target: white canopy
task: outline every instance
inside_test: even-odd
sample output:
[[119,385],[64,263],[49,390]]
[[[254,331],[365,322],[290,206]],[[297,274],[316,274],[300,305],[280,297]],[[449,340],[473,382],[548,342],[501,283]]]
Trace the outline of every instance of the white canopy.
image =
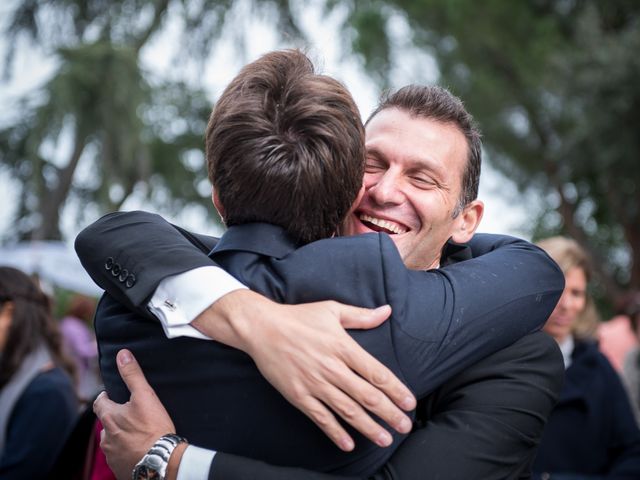
[[0,266],[11,266],[30,274],[37,274],[40,279],[46,283],[90,296],[99,296],[103,291],[98,287],[84,270],[72,247],[58,241],[40,241],[36,242],[26,242],[0,247]]

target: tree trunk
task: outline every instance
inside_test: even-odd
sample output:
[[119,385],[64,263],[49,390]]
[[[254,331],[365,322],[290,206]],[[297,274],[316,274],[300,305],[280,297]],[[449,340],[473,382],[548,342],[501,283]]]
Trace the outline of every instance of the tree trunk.
[[57,240],[61,239],[60,222],[60,217],[61,211],[69,193],[75,171],[86,144],[86,139],[84,135],[80,133],[80,129],[76,126],[74,147],[68,164],[58,172],[58,182],[53,190],[48,190],[46,195],[42,195],[40,204],[39,211],[41,217],[39,226],[33,232],[31,236],[31,240]]
[[169,4],[169,0],[156,0],[154,8],[154,16],[152,20],[145,31],[135,40],[134,45],[134,50],[138,53],[143,46],[144,46],[151,36],[157,29],[161,23],[162,17],[167,9]]
[[629,289],[640,290],[640,253],[639,255],[640,247],[640,226],[634,224],[625,229],[625,234],[630,246],[630,276]]
[[546,160],[544,164],[550,183],[560,197],[560,204],[558,208],[558,212],[561,216],[563,220],[563,226],[568,236],[577,241],[585,250],[591,258],[591,262],[594,273],[604,288],[606,296],[611,300],[617,298],[621,292],[620,289],[612,276],[604,267],[607,261],[599,252],[592,247],[588,236],[583,229],[575,221],[576,206],[567,200],[562,190],[562,184],[557,174],[557,170],[553,162]]

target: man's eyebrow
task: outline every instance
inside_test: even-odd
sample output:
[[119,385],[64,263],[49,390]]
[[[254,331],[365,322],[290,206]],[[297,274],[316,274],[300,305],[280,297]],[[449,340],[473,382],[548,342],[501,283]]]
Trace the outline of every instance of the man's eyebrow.
[[413,172],[425,172],[431,174],[436,177],[439,181],[443,181],[446,177],[446,166],[440,163],[441,162],[433,161],[426,155],[422,156],[413,156],[408,158],[405,162],[406,170]]
[[[430,161],[427,156],[412,156],[405,162],[407,171],[423,171],[433,173],[440,180],[444,180],[446,169],[444,165],[440,166],[437,162]],[[373,146],[365,148],[367,156],[371,156],[381,161],[388,162],[387,157],[383,151],[373,145]]]
[[365,150],[366,154],[371,154],[378,157],[385,157],[385,156],[376,146],[368,147],[365,145]]
[[375,147],[370,147],[372,148],[365,148],[365,154],[367,158],[372,157],[376,160],[386,163],[388,163],[386,155],[382,151]]
[[430,161],[427,157],[412,157],[406,162],[408,170],[423,170],[435,173],[439,175],[443,174],[445,169],[444,166],[440,166],[435,162]]

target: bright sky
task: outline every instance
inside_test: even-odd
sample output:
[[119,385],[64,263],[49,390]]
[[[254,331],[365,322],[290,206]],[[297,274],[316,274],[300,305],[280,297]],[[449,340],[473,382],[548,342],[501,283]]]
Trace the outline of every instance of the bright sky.
[[[339,12],[322,20],[317,3],[313,2],[304,7],[303,26],[311,41],[305,46],[320,70],[343,81],[351,91],[364,117],[375,107],[379,89],[365,76],[358,60],[344,55],[339,47],[340,37],[338,33]],[[203,73],[194,64],[176,73],[194,83],[201,78],[213,102],[242,65],[256,58],[264,52],[287,45],[280,44],[268,21],[258,22],[254,21],[246,25],[241,36],[247,47],[247,53],[243,58],[233,46],[238,40],[238,31],[217,43]],[[480,188],[480,197],[487,205],[480,231],[523,235],[521,225],[533,209],[525,207],[525,202],[511,181],[497,172],[485,160]],[[20,49],[16,58],[15,75],[10,83],[0,83],[0,103],[3,107],[0,117],[0,125],[7,121],[8,112],[16,113],[14,101],[17,96],[42,84],[55,70],[55,60],[42,52],[26,47]],[[402,19],[394,19],[391,25],[391,34],[396,42],[392,80],[395,87],[410,83],[432,83],[437,81],[437,67],[429,55],[411,48],[408,42],[408,30]],[[171,69],[171,60],[178,47],[176,40],[180,25],[175,16],[169,15],[166,22],[167,34],[158,36],[143,52],[143,66],[155,74],[166,76]],[[199,210],[185,212],[172,220],[197,231],[219,233]],[[11,217],[15,204],[14,200],[0,210],[0,236],[11,227]],[[15,197],[17,190],[8,175],[0,173],[0,189],[5,199]],[[68,241],[72,241],[76,233],[70,214],[63,218],[63,229]],[[124,204],[124,209],[153,208],[134,198]],[[5,17],[9,8],[6,3],[0,9],[0,18]],[[7,46],[0,38],[0,55]]]

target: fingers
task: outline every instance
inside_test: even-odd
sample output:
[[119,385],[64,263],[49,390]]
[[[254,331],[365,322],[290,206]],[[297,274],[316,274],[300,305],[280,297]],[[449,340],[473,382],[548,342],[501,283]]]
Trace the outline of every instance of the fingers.
[[[341,332],[342,341],[333,344],[340,346],[334,351],[338,356],[325,356],[322,366],[324,371],[318,377],[323,379],[322,385],[309,388],[323,404],[370,440],[380,446],[389,446],[392,441],[391,434],[370,417],[370,413],[374,414],[400,433],[408,433],[412,426],[411,419],[400,409],[411,410],[416,406],[415,398],[409,389],[386,367],[367,352],[352,339]],[[386,305],[373,310],[345,305],[333,301],[329,306],[339,317],[342,326],[352,328],[374,328],[386,320],[392,312],[390,306]],[[329,426],[335,428],[330,421]],[[320,422],[315,422],[322,427]]]
[[[361,383],[353,380],[353,385],[346,384],[341,387],[364,406],[378,415],[384,420],[395,428],[402,419],[398,415],[398,410],[387,403],[382,399],[385,395],[396,405],[406,411],[414,410],[417,403],[415,397],[407,387],[386,367],[353,341],[353,345],[344,352],[346,362],[349,367],[363,378],[367,382]],[[376,405],[377,411],[370,409],[369,405]],[[380,396],[381,391],[384,395]]]
[[118,352],[116,359],[119,372],[122,378],[132,395],[137,391],[148,389],[151,389],[138,363],[132,353],[129,350],[123,349]]
[[339,316],[341,325],[346,329],[369,329],[377,327],[385,321],[391,315],[391,307],[387,304],[374,309],[360,308],[335,302],[334,308],[336,308]]
[[353,440],[343,427],[339,423],[333,414],[329,411],[325,405],[312,396],[308,395],[299,403],[293,403],[297,408],[303,412],[342,450],[347,452],[352,451],[355,445]]
[[99,417],[106,407],[105,402],[109,401],[106,391],[103,391],[99,393],[99,394],[96,398],[93,403],[93,410],[95,414]]
[[103,425],[105,429],[112,427],[112,417],[111,413],[117,404],[110,400],[106,392],[102,391],[95,400],[93,404],[93,410],[96,415]]
[[333,407],[346,421],[363,434],[380,446],[387,446],[381,439],[388,437],[390,442],[391,438],[383,428],[377,422],[373,421],[367,412],[373,413],[393,428],[400,433],[410,433],[412,426],[412,420],[382,392],[349,370],[344,377],[344,384],[338,379],[335,384],[346,393],[350,401],[360,409],[356,412],[347,410],[343,416],[340,405]]
[[[335,412],[346,422],[352,426],[367,438],[379,446],[384,447],[390,446],[393,440],[391,435],[375,421],[369,415],[360,404],[340,390],[330,386],[325,401],[328,407]],[[408,425],[404,426],[407,430],[402,433],[407,433],[411,428],[411,421],[407,418]],[[399,416],[406,417],[400,410],[396,409]],[[388,403],[391,404],[387,399]]]

